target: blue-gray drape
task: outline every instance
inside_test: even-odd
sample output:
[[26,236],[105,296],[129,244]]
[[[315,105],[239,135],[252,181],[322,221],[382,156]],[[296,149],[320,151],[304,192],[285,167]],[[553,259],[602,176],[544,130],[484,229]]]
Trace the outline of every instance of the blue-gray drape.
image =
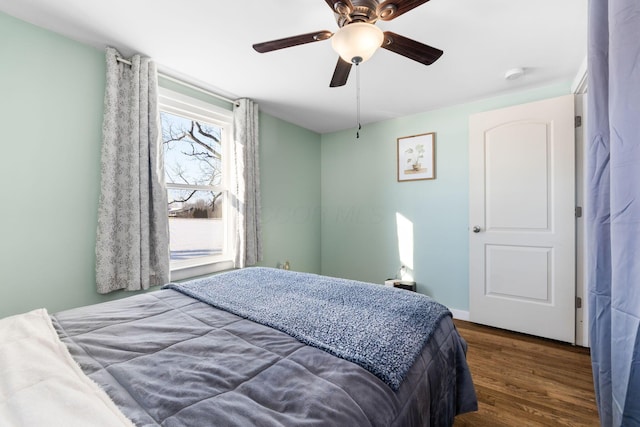
[[96,247],[96,284],[99,293],[106,293],[117,289],[138,290],[167,283],[169,279],[169,245],[167,199],[164,178],[163,152],[159,129],[159,115],[157,95],[157,73],[155,65],[149,58],[132,57],[130,66],[117,61],[119,54],[114,48],[107,48],[106,53],[107,74],[106,79],[101,166],[101,190],[99,202]]
[[640,426],[640,0],[591,0],[589,6],[588,84],[587,213],[587,228],[590,343],[596,394],[602,426]]

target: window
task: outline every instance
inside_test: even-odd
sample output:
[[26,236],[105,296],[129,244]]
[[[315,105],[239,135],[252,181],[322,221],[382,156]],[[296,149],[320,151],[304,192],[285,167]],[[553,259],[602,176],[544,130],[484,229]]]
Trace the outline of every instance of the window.
[[160,88],[159,99],[164,157],[165,176],[168,193],[168,207],[172,280],[207,273],[216,269],[203,267],[230,260],[228,215],[228,152],[232,119],[231,112],[191,97]]

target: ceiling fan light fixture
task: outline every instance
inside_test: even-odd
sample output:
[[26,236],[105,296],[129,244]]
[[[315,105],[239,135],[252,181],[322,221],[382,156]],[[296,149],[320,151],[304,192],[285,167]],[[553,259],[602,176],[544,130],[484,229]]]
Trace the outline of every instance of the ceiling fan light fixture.
[[356,22],[345,25],[335,33],[331,39],[333,48],[340,56],[344,60],[350,63],[360,63],[369,59],[382,44],[384,37],[382,30],[376,26],[372,24],[360,22]]
[[380,19],[385,20],[390,20],[394,18],[397,11],[397,7],[394,3],[390,3],[380,8],[379,15]]

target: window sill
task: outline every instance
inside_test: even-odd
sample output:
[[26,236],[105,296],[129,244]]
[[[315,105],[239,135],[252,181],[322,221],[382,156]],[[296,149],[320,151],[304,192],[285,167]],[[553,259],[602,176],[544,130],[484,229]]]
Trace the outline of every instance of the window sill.
[[221,259],[209,263],[196,265],[172,267],[170,277],[171,281],[182,281],[217,272],[234,268],[234,264],[233,260],[227,259]]

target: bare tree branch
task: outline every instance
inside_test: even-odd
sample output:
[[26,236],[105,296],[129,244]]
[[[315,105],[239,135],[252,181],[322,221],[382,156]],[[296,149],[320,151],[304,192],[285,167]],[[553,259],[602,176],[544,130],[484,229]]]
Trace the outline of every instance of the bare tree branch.
[[[177,150],[175,155],[171,155],[175,160],[173,165],[166,164],[167,182],[182,183],[193,185],[214,185],[221,182],[222,153],[220,149],[221,137],[219,129],[196,120],[186,120],[177,117],[173,117],[168,113],[163,113],[162,136],[165,150]],[[179,209],[173,211],[172,215],[182,217],[220,217],[221,213],[219,202],[222,193],[185,189],[172,192],[172,200],[169,205],[183,204]]]
[[[191,121],[191,126],[187,133],[195,143],[199,145],[209,152],[210,152],[212,156],[218,159],[221,159],[221,153],[216,150],[210,145],[205,142],[201,141],[195,133],[195,129],[196,125],[200,130],[200,123],[195,121]],[[217,142],[216,138],[210,137],[212,139]],[[209,136],[203,133],[203,136],[209,137]]]
[[206,137],[210,138],[219,143],[220,143],[220,138],[218,135],[214,135],[209,132],[204,130],[205,128],[198,122],[196,122],[197,127],[199,132]]
[[189,195],[181,199],[175,199],[169,202],[169,206],[170,205],[174,203],[184,203],[191,199],[196,192],[196,190],[192,190]]

